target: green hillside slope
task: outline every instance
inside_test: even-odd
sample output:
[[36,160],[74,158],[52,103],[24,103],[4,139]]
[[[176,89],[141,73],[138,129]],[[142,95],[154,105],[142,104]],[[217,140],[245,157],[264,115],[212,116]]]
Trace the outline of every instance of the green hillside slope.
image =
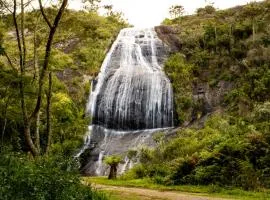
[[180,17],[172,20],[166,19],[163,26],[156,27],[159,37],[170,47],[172,52],[165,65],[165,70],[172,82],[174,93],[176,125],[189,126],[179,130],[172,139],[160,133],[156,137],[157,147],[153,149],[145,148],[140,151],[140,164],[126,174],[124,178],[136,178],[149,177],[156,183],[172,185],[183,184],[233,186],[249,189],[270,188],[270,162],[269,158],[270,146],[270,104],[269,100],[270,86],[270,1],[259,2],[224,10],[217,11],[212,7],[201,8],[196,15]]

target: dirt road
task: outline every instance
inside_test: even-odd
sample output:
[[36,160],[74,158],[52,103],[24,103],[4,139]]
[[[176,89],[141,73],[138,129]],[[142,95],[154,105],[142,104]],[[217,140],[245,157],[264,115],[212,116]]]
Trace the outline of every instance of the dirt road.
[[172,191],[162,191],[150,189],[136,188],[122,187],[114,186],[100,185],[96,184],[93,186],[99,190],[101,190],[111,192],[112,196],[114,196],[115,197],[111,199],[128,200],[138,200],[189,200],[226,200],[222,198],[217,198],[204,196],[200,196],[200,194],[187,193],[183,193]]

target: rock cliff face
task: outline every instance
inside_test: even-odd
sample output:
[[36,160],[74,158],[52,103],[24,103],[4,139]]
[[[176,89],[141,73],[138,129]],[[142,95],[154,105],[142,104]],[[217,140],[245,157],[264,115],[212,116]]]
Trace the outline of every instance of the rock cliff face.
[[205,82],[200,81],[193,83],[193,102],[199,107],[193,108],[192,113],[192,117],[191,122],[195,122],[194,121],[204,117],[222,108],[224,100],[225,94],[232,89],[232,83],[224,81],[219,81],[217,85],[215,87],[211,87],[208,82]]
[[182,46],[178,36],[177,35],[179,32],[178,28],[175,27],[162,25],[163,26],[159,26],[155,27],[155,30],[158,36],[168,47],[170,52],[176,52],[180,50]]

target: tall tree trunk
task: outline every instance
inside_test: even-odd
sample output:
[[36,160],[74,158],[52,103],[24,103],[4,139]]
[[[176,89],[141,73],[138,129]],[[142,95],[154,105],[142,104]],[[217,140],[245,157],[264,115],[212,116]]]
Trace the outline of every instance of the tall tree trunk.
[[40,154],[38,150],[34,144],[31,136],[31,126],[29,122],[28,120],[28,122],[24,122],[24,135],[26,142],[28,145],[33,156],[35,156],[35,157],[40,155]]
[[39,133],[40,127],[40,112],[38,112],[37,115],[35,126],[35,132],[34,139],[35,137],[34,143],[39,153],[41,152],[40,145],[40,131]]
[[24,0],[21,0],[21,37],[22,41],[23,53],[23,60],[22,62],[24,70],[25,70],[25,66],[27,53],[26,50],[25,35],[25,26],[24,22],[25,18],[24,13]]
[[40,21],[40,14],[39,14],[37,19],[35,23],[33,34],[33,38],[34,48],[33,52],[34,56],[33,58],[34,60],[34,75],[33,79],[39,81],[39,75],[40,69],[39,71],[38,55],[38,46],[39,46],[37,38],[37,33],[38,29],[37,31],[38,24]]
[[[18,46],[20,62],[20,81],[19,85],[20,95],[21,106],[23,118],[24,128],[24,135],[26,143],[29,147],[31,152],[34,156],[38,156],[39,155],[38,151],[35,146],[31,137],[30,126],[30,122],[28,118],[26,106],[25,102],[24,89],[24,83],[25,65],[25,58],[24,53],[26,53],[26,49],[24,35],[23,33],[21,34],[23,38],[23,48],[22,46],[20,33],[19,28],[17,21],[17,4],[16,0],[13,1],[14,4],[13,11],[13,20],[16,32],[17,46]],[[21,27],[24,28],[24,20],[21,20]],[[24,15],[23,16],[24,9],[22,9],[21,11],[22,19]],[[24,0],[21,0],[22,5]],[[24,29],[20,31],[24,32]]]
[[4,144],[4,138],[5,132],[7,121],[7,115],[8,103],[8,99],[5,105],[4,116],[4,121],[2,129],[1,138],[1,145],[3,148]]
[[[37,24],[38,20],[37,19],[34,29],[34,36],[33,40],[34,44],[34,63],[34,75],[33,79],[35,82],[35,80],[39,81],[39,71],[38,56],[37,47],[38,49],[37,38]],[[38,112],[35,121],[35,134],[34,139],[35,137],[35,144],[39,152],[41,152],[40,145],[40,114],[41,114],[39,110]]]
[[50,147],[52,138],[51,123],[51,105],[52,89],[52,72],[50,72],[49,75],[49,85],[47,95],[47,105],[46,110],[47,126],[47,137],[48,139],[47,138],[46,154],[49,152]]
[[4,118],[4,123],[2,128],[1,139],[1,145],[3,148],[4,144],[4,138],[5,132],[7,121],[6,115]]
[[3,148],[4,144],[4,138],[7,122],[7,116],[8,108],[10,103],[10,99],[8,95],[7,92],[8,94],[8,90],[10,86],[7,86],[5,93],[4,97],[5,96],[8,96],[8,97],[5,102],[5,106],[3,112],[4,122],[2,127],[1,138],[1,145]]
[[33,37],[34,43],[34,53],[33,51],[34,55],[34,75],[33,79],[36,80],[34,79],[40,80],[38,79],[39,75],[38,62],[37,48],[37,44],[36,31],[36,27],[35,25],[34,32],[34,39]]

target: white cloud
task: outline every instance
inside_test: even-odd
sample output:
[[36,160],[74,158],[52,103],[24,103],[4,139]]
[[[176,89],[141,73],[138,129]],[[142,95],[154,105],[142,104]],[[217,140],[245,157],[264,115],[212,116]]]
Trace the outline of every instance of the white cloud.
[[[138,27],[149,27],[154,26],[160,24],[162,20],[169,16],[168,11],[171,5],[179,4],[184,6],[186,13],[190,14],[195,12],[197,8],[206,6],[205,0],[102,0],[102,4],[106,5],[112,4],[115,10],[120,11],[124,13],[125,18],[127,18],[130,23]],[[222,9],[232,7],[238,5],[244,5],[252,0],[213,0],[214,6],[217,8]],[[81,8],[80,0],[74,0],[70,2],[70,7],[78,9]]]

